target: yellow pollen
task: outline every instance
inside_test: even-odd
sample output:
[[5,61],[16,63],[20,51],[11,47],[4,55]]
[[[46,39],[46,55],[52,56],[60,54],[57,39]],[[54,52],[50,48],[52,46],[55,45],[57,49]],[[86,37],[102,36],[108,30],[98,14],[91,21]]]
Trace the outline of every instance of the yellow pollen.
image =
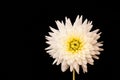
[[82,49],[83,45],[83,43],[81,39],[77,37],[71,37],[67,39],[67,44],[66,42],[67,46],[67,51],[73,53],[74,54],[79,52],[77,51],[80,51]]

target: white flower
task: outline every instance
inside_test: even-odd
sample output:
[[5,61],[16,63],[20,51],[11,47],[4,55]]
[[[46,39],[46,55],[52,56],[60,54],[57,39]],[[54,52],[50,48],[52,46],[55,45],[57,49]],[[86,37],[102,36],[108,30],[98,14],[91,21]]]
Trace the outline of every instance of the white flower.
[[49,35],[51,36],[46,36],[47,41],[45,42],[50,46],[46,48],[47,52],[50,55],[55,59],[53,63],[54,64],[56,63],[58,66],[61,62],[61,69],[63,72],[67,70],[70,66],[70,70],[72,73],[73,69],[79,74],[80,65],[82,68],[84,73],[87,72],[87,63],[91,64],[92,66],[94,63],[94,62],[93,58],[98,59],[100,58],[98,56],[103,49],[99,47],[104,45],[100,42],[96,41],[100,38],[101,31],[100,33],[98,33],[99,29],[93,30],[95,31],[90,31],[93,26],[91,22],[86,19],[83,23],[82,20],[82,15],[81,17],[77,16],[75,23],[74,22],[73,26],[69,18],[65,18],[65,25],[63,22],[57,21],[56,22],[58,29],[58,30],[55,29],[51,27],[50,28],[52,32],[49,32]]

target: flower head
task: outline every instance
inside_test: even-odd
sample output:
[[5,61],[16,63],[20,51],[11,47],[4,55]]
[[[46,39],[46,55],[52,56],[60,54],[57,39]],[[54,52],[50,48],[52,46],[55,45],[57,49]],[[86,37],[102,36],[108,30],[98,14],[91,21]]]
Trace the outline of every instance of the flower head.
[[93,31],[91,31],[92,27],[93,27],[92,22],[91,22],[86,19],[83,23],[82,20],[82,15],[80,18],[78,15],[73,25],[72,24],[69,18],[65,18],[65,25],[63,22],[57,21],[56,22],[58,29],[58,30],[51,27],[50,28],[52,32],[49,32],[49,35],[51,36],[46,36],[47,41],[45,42],[50,46],[46,48],[47,52],[50,55],[55,59],[53,63],[54,64],[56,63],[58,66],[61,62],[61,69],[63,72],[67,70],[70,66],[70,71],[72,72],[74,68],[79,75],[79,67],[81,66],[83,70],[83,72],[87,72],[87,63],[91,64],[92,66],[94,63],[94,57],[95,59],[99,59],[99,57],[98,56],[103,49],[99,47],[103,46],[102,42],[98,42],[98,40],[100,37],[101,32],[99,32],[99,29],[97,29]]

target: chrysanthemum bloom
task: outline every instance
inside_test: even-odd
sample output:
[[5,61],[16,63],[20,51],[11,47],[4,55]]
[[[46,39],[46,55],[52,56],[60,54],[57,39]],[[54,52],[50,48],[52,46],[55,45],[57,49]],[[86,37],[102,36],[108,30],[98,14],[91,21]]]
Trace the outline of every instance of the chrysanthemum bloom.
[[103,49],[100,47],[103,46],[102,42],[98,42],[98,40],[100,37],[101,32],[99,32],[99,29],[97,29],[93,31],[91,31],[92,26],[93,28],[92,22],[91,22],[86,19],[83,23],[82,20],[82,15],[80,18],[78,15],[73,25],[72,24],[69,18],[65,18],[65,25],[63,22],[57,21],[56,22],[58,29],[58,30],[51,27],[50,28],[52,32],[49,32],[49,35],[51,36],[46,36],[47,41],[45,42],[50,45],[44,50],[47,50],[47,53],[49,53],[49,55],[55,59],[53,63],[54,64],[56,63],[58,66],[61,62],[61,69],[63,72],[67,70],[70,66],[70,68],[71,73],[74,69],[79,75],[79,70],[81,66],[82,68],[84,73],[87,72],[87,63],[91,64],[92,66],[94,63],[94,57],[95,59],[99,59],[99,57],[98,56]]

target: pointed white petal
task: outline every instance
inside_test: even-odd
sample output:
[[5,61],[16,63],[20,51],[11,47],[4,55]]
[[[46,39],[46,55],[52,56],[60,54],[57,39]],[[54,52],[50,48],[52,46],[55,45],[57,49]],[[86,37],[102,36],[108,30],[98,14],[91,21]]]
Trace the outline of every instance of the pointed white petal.
[[82,17],[82,14],[79,21],[81,21],[78,23],[82,24],[83,15]]
[[92,59],[87,59],[89,64],[93,65],[94,64],[94,60],[91,58]]
[[48,27],[52,30],[51,31],[56,33],[57,32],[59,31],[55,29],[50,26]]
[[61,22],[60,24],[60,21],[56,21],[57,26],[60,32],[64,31],[64,26]]
[[70,58],[72,59],[67,60],[67,64],[69,65],[73,64],[74,60],[75,59]]
[[66,17],[65,19],[66,23],[65,22],[66,29],[68,29],[72,28],[72,24],[69,18]]
[[[90,53],[91,55],[95,55],[97,53],[95,51],[91,51]],[[91,58],[91,57],[92,56],[88,57]]]
[[99,43],[95,44],[98,46],[103,46],[103,44]]
[[92,21],[91,20],[90,25],[92,25]]
[[62,59],[58,59],[57,62],[56,66],[57,65],[59,65],[62,61]]
[[87,65],[82,65],[82,68],[84,73],[87,72]]
[[73,65],[73,66],[77,73],[79,74],[79,66],[75,61]]
[[87,27],[87,30],[88,32],[92,29],[93,25],[91,25]]
[[54,64],[57,62],[58,58],[56,58],[53,63]]
[[48,40],[52,40],[52,37],[48,36],[46,36],[44,37]]
[[68,68],[69,67],[66,63],[66,61],[63,61],[61,65],[61,68],[62,72],[65,72]]
[[79,15],[78,15],[73,25],[75,27],[80,27],[82,23],[82,17],[83,19],[82,15],[79,19]]
[[88,22],[87,18],[83,23],[83,25],[86,25]]
[[98,51],[96,51],[96,55],[100,55],[100,52]]
[[101,29],[97,29],[91,32],[95,33],[99,33],[97,32]]
[[82,64],[87,64],[87,60],[85,58],[83,61],[82,59]]
[[95,56],[91,56],[94,57],[92,58],[99,59],[99,57],[94,55]]
[[100,35],[103,33],[101,32],[99,33],[97,34]]
[[71,64],[70,66],[70,72],[74,71],[73,70],[73,66]]
[[51,36],[55,33],[50,32],[47,33]]
[[44,49],[47,50],[51,49],[51,46],[50,46],[46,48]]
[[77,57],[76,56],[76,60],[79,65],[83,64],[82,63],[81,59]]
[[99,47],[99,51],[104,51],[104,49],[100,48]]

